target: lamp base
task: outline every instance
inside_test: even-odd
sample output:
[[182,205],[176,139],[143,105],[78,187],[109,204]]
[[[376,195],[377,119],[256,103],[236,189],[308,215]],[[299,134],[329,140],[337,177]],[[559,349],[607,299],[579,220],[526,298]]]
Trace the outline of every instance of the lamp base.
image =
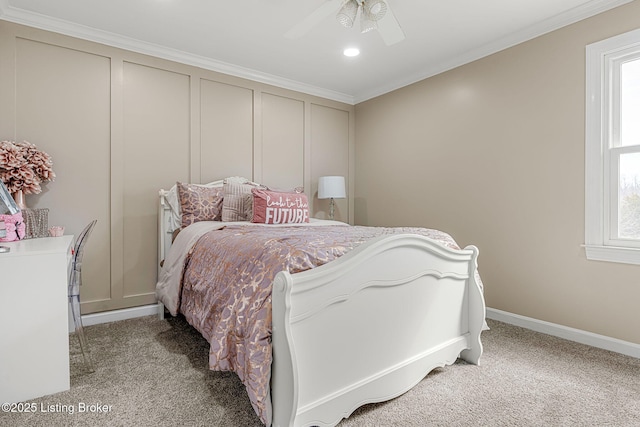
[[334,220],[335,206],[335,202],[334,198],[331,198],[330,201],[329,218],[330,220]]

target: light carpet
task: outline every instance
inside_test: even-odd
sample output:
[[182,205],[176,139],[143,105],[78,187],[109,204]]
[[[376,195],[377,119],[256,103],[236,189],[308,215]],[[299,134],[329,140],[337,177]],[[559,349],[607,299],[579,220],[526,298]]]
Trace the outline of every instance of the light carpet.
[[[412,390],[388,402],[366,405],[341,422],[339,427],[432,426],[640,426],[640,359],[630,357],[575,343],[499,322],[488,320],[491,329],[482,333],[484,351],[480,367],[459,362],[454,365],[434,370]],[[258,427],[262,425],[252,409],[243,386],[234,373],[214,372],[207,370],[208,346],[204,339],[180,317],[163,320],[151,316],[85,328],[96,367],[96,373],[86,372],[75,336],[70,336],[71,366],[71,390],[29,401],[36,410],[31,413],[0,413],[0,426],[185,426]]]

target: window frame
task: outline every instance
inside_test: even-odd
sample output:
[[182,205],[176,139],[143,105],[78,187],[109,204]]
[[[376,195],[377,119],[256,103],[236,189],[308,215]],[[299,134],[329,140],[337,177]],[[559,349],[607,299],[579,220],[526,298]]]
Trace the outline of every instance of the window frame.
[[618,105],[611,101],[612,91],[619,93],[619,82],[614,77],[613,70],[627,58],[640,55],[640,29],[588,45],[586,49],[586,114],[585,147],[585,250],[587,259],[640,265],[640,242],[636,240],[618,239],[612,238],[612,232],[617,232],[618,174],[618,159],[621,154],[640,151],[638,146],[610,147],[610,140],[617,137],[619,129],[619,111],[611,106]]

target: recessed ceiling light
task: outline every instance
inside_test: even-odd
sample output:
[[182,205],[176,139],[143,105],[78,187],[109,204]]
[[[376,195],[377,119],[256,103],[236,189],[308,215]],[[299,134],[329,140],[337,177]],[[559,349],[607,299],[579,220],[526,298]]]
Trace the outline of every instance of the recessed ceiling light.
[[348,57],[354,57],[359,55],[360,53],[359,49],[355,48],[348,48],[343,51],[343,54]]

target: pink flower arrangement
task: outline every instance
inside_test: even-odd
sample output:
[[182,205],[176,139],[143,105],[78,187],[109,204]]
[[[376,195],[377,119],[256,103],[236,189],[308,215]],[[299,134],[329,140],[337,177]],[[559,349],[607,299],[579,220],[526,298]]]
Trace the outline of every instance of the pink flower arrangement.
[[22,190],[24,194],[39,194],[42,190],[40,183],[52,181],[56,178],[52,168],[52,158],[46,153],[39,150],[35,145],[25,141],[21,142],[5,141],[0,141],[0,178],[7,188],[10,193],[15,193]]

